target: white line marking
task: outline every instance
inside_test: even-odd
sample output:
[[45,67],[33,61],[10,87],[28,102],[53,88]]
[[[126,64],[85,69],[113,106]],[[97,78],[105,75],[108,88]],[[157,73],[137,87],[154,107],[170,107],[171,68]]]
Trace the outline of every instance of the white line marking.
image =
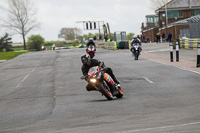
[[144,79],[150,83],[155,83],[152,81],[148,78],[143,76]]
[[172,66],[178,68],[182,70],[189,71],[200,75],[200,72],[195,71],[186,69],[176,66],[175,66],[168,64],[157,61],[156,61],[149,59],[148,60],[159,63],[165,65]]
[[17,88],[21,85],[21,81],[16,87]]
[[159,49],[161,50],[156,50],[146,51],[151,53],[156,52],[165,51],[169,51],[169,49]]
[[26,75],[16,87],[17,89],[21,84],[21,83],[25,81],[30,75],[30,74],[34,72],[39,65],[38,63],[32,70],[29,74]]
[[34,72],[39,65],[38,63],[32,70],[31,72]]
[[37,67],[33,68],[31,72],[34,72],[36,68]]
[[141,129],[127,131],[121,132],[118,133],[129,133],[138,132],[147,131],[154,130],[165,129],[179,127],[188,126],[192,125],[196,125],[200,124],[200,122],[196,122],[192,123],[188,123],[176,125],[167,126],[159,127],[151,128]]
[[31,74],[27,74],[23,79],[22,81],[21,79],[22,82],[26,80],[30,75]]

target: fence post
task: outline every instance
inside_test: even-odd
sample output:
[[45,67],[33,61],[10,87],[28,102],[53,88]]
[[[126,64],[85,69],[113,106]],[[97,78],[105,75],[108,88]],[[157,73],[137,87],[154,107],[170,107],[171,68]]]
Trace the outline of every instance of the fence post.
[[170,59],[172,63],[173,61],[173,45],[171,41],[170,43]]
[[198,42],[197,53],[197,67],[200,67],[200,42]]
[[177,39],[176,44],[176,61],[179,62],[179,43]]

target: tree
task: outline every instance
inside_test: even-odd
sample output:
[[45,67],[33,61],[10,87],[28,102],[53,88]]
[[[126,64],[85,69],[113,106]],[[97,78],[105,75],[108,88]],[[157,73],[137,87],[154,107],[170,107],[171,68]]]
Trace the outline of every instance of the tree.
[[60,31],[59,35],[58,33],[58,38],[62,38],[66,40],[73,40],[79,37],[80,36],[82,31],[80,30],[82,29],[76,28],[62,28]]
[[134,33],[128,33],[127,36],[127,40],[132,40],[134,35],[136,34]]
[[88,38],[93,38],[94,36],[94,34],[90,33],[88,33],[87,38],[90,39]]
[[9,35],[6,33],[4,37],[0,38],[0,52],[2,52],[5,47],[6,51],[6,52],[10,51],[14,51],[11,49],[11,47],[10,43],[12,43],[11,40],[13,38],[9,38]]
[[37,49],[39,52],[41,49],[42,44],[44,44],[44,38],[42,36],[38,35],[33,35],[29,37],[27,42],[28,48],[29,49]]
[[83,42],[83,36],[79,36],[79,37],[76,38],[81,42]]
[[169,3],[167,2],[171,0],[149,0],[149,7],[153,10],[155,11],[156,10],[163,6],[167,3]]
[[4,22],[0,25],[2,25],[2,27],[8,28],[8,29],[13,31],[14,33],[22,35],[24,46],[24,50],[26,50],[26,36],[32,29],[36,28],[39,24],[37,21],[36,16],[35,18],[36,13],[33,7],[30,3],[29,0],[9,0],[9,8],[7,9],[3,8],[3,10],[7,12],[7,16],[8,16],[6,20],[1,20]]

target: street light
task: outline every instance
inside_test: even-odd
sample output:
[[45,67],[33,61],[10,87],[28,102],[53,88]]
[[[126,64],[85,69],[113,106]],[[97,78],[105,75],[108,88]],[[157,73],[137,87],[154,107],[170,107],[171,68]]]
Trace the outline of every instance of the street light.
[[167,6],[168,0],[167,0],[165,6],[165,10],[166,22],[166,28],[168,24],[168,23],[167,10]]

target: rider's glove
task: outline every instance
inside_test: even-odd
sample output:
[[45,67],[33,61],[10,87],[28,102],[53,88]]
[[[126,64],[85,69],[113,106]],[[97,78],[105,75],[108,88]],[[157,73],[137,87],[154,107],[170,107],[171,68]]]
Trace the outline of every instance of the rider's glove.
[[98,65],[103,68],[104,66],[104,62],[102,62]]
[[90,75],[86,75],[85,78],[86,81],[89,81],[89,78],[88,80],[89,76]]

